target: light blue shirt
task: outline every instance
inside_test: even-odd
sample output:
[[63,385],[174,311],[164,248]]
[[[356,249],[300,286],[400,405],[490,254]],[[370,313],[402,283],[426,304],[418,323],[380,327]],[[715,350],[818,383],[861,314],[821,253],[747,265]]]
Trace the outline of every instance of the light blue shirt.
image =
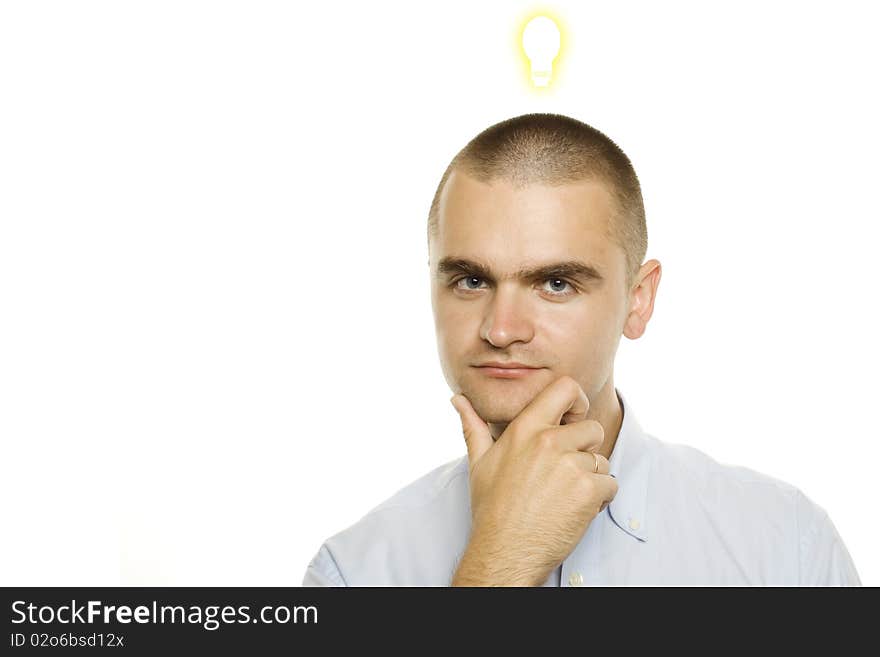
[[[862,585],[850,556],[828,513],[793,486],[747,468],[720,464],[696,448],[664,442],[644,432],[620,391],[616,391],[623,410],[622,424],[609,463],[609,472],[617,477],[618,491],[612,502],[589,525],[579,544],[551,574],[543,586],[815,586]],[[432,471],[398,491],[351,526],[327,539],[307,566],[303,586],[449,586],[459,560],[466,547],[471,526],[467,454]]]

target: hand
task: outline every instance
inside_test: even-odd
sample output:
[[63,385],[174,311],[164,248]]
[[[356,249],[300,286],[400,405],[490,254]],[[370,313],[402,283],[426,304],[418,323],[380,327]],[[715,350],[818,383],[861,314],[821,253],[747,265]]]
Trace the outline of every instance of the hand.
[[455,395],[451,401],[459,414],[468,451],[472,521],[471,537],[452,582],[452,586],[499,585],[539,586],[577,545],[592,520],[617,494],[617,482],[608,473],[608,460],[597,452],[604,441],[604,429],[596,420],[586,420],[589,401],[580,385],[570,376],[562,376],[539,393],[494,442],[488,426],[463,395]]

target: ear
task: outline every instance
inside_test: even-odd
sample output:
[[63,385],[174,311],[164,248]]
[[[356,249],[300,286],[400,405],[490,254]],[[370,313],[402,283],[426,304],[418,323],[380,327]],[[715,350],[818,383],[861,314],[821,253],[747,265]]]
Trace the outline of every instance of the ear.
[[623,334],[630,339],[637,339],[642,336],[645,331],[648,322],[653,312],[654,303],[662,272],[661,263],[653,258],[642,265],[636,278],[636,283],[629,294],[629,302],[630,306],[629,313],[625,320]]

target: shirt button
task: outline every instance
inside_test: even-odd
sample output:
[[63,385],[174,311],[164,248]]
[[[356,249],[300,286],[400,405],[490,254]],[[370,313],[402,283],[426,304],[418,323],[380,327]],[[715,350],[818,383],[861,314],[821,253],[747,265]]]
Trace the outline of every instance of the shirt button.
[[640,526],[640,523],[638,519],[632,518],[631,518],[629,522],[629,524],[630,528],[634,530],[638,530]]
[[570,586],[575,587],[583,585],[583,579],[582,575],[578,572],[572,572],[569,577],[568,581]]

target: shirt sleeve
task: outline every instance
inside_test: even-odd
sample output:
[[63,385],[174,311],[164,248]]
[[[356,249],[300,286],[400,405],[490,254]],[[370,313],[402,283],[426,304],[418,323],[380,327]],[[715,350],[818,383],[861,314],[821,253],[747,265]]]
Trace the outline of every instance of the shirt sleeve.
[[848,550],[826,511],[799,491],[798,497],[799,561],[799,586],[861,586],[861,582]]
[[325,544],[321,546],[318,552],[308,565],[302,583],[302,587],[342,587],[347,586],[332,555]]

